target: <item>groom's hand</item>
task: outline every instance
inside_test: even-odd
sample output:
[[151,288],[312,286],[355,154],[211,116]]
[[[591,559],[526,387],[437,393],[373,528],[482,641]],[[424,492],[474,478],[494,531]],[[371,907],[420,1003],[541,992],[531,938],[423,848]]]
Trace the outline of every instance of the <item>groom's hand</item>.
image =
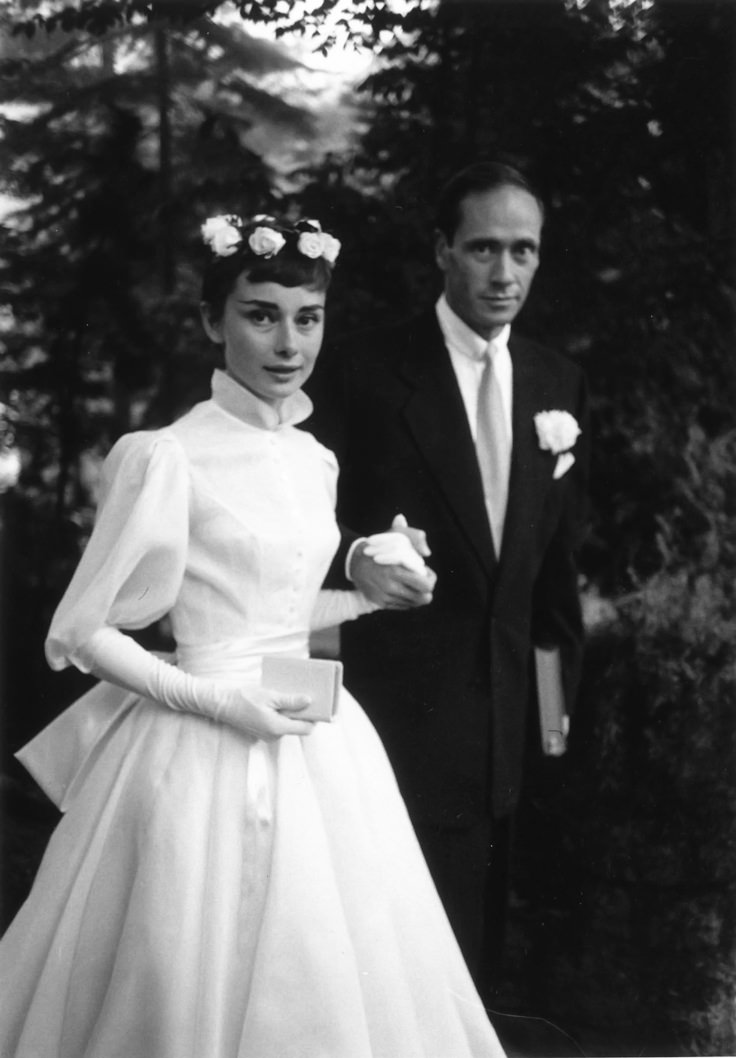
[[356,587],[373,603],[383,609],[406,610],[429,604],[432,600],[436,576],[427,566],[422,573],[407,568],[399,564],[383,564],[376,561],[372,556],[365,553],[369,541],[365,540],[357,544],[351,557],[349,575]]

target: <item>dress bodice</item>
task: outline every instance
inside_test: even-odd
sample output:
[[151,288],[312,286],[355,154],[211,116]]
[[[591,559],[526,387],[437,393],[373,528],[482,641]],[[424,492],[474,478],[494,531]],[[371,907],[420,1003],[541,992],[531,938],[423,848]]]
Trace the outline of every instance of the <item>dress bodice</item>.
[[237,641],[251,652],[265,652],[278,643],[306,644],[310,615],[339,537],[334,516],[337,467],[333,454],[294,424],[309,415],[310,401],[301,393],[283,404],[281,416],[219,370],[214,375],[212,398],[199,404],[169,428],[128,434],[119,440],[104,463],[99,511],[93,535],[50,629],[46,655],[56,669],[74,660],[74,651],[103,623],[129,629],[143,627],[169,613],[175,638],[183,653]]
[[217,375],[213,400],[201,404],[171,428],[170,433],[186,459],[189,480],[188,549],[186,570],[171,616],[174,635],[180,647],[241,637],[260,641],[294,634],[306,637],[312,608],[338,541],[334,512],[337,466],[332,454],[291,423],[267,425],[252,412],[270,410],[222,373]]

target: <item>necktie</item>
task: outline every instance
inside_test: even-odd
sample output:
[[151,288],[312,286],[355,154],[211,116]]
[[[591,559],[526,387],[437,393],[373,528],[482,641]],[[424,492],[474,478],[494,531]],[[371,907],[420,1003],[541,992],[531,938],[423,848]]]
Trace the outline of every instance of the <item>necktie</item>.
[[500,386],[494,367],[493,343],[486,352],[478,395],[476,430],[476,451],[483,484],[485,502],[496,554],[500,554],[507,500],[510,463],[510,438],[506,423]]

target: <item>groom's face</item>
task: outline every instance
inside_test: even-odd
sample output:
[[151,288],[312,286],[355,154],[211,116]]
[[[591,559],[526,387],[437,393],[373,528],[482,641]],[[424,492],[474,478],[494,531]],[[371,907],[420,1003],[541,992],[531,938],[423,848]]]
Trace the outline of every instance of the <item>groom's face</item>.
[[436,260],[444,275],[446,299],[453,311],[470,327],[484,338],[491,338],[515,318],[525,301],[538,265],[543,216],[536,198],[521,187],[507,185],[488,191],[471,193],[461,202],[459,224],[450,242],[442,232],[437,235]]

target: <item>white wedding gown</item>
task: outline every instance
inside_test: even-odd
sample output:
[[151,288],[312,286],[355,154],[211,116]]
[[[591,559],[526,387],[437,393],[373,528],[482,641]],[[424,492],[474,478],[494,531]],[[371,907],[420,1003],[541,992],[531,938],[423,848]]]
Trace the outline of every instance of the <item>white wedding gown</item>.
[[[428,873],[381,744],[358,703],[343,691],[336,722],[316,725],[312,734],[265,743],[195,715],[177,712],[100,682],[19,753],[21,759],[64,813],[48,847],[31,894],[0,943],[0,1055],[4,1058],[494,1058],[504,1055],[469,976]],[[307,397],[295,396],[286,422],[220,371],[215,373],[212,397],[169,428],[125,436],[107,459],[98,522],[83,559],[52,623],[46,651],[54,668],[74,662],[77,649],[103,624],[134,630],[170,613],[180,666],[194,674],[257,682],[264,653],[307,655],[310,620],[338,535],[333,513],[337,470],[333,455],[292,424],[309,414]],[[344,615],[357,612],[355,593],[344,593]]]

